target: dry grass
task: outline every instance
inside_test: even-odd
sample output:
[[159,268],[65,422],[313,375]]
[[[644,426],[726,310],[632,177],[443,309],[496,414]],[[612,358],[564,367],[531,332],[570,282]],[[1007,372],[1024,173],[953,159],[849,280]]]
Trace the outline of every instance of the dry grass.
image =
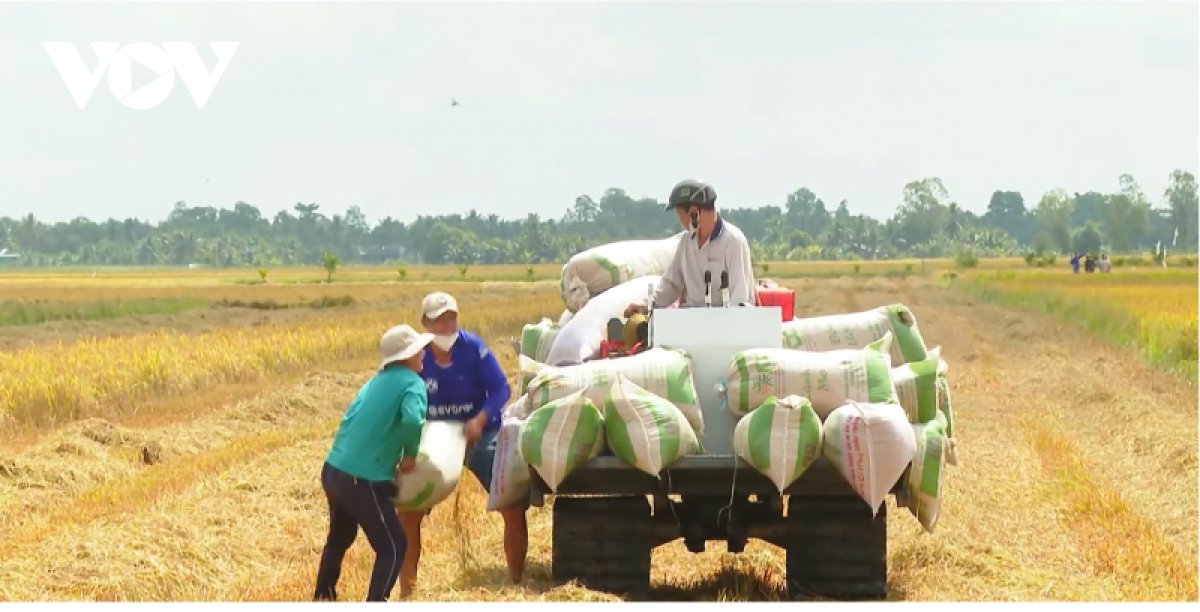
[[[954,388],[961,465],[948,470],[942,518],[935,534],[925,534],[908,512],[889,507],[891,600],[1197,600],[1197,420],[1195,383],[1142,367],[1115,347],[1048,317],[985,305],[920,278],[798,280],[798,314],[808,316],[903,301],[914,309],[928,344],[943,346]],[[35,443],[0,455],[0,600],[308,600],[328,521],[317,475],[338,417],[368,369],[377,329],[371,329],[364,349],[347,363],[362,363],[359,373],[317,375],[229,406],[213,401],[206,409],[171,422],[86,420],[43,432]],[[436,508],[427,526],[417,600],[609,601],[614,598],[571,586],[552,588],[549,582],[550,509],[530,510],[529,584],[505,586],[499,516],[484,512],[484,494],[472,477],[464,476],[457,494]],[[756,541],[740,556],[714,551],[692,556],[677,542],[654,551],[653,598],[661,600],[774,600],[783,597],[783,551]],[[552,287],[478,286],[479,293],[463,299],[465,322],[498,347],[525,322],[561,312]],[[340,590],[347,601],[364,597],[373,555],[361,536],[349,555]],[[347,327],[412,320],[415,302],[386,313],[329,318]],[[516,361],[507,349],[499,349],[505,368],[512,372]],[[316,360],[307,367],[328,371],[334,359]],[[94,410],[120,412],[108,402],[98,402]],[[319,316],[302,325],[328,325]]]

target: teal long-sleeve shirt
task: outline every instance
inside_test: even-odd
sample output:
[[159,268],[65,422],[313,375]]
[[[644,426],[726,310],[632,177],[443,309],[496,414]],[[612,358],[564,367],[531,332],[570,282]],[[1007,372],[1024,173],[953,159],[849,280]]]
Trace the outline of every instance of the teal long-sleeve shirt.
[[362,387],[344,415],[326,460],[330,465],[350,475],[372,481],[389,481],[394,479],[394,471],[401,457],[410,458],[417,455],[427,408],[426,386],[422,378],[407,367],[391,366],[378,373]]

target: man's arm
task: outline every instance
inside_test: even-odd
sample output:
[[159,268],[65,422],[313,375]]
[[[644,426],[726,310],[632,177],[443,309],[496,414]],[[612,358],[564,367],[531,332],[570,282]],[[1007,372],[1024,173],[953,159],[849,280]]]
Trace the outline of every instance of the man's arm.
[[729,271],[729,298],[731,306],[738,306],[744,303],[751,305],[756,305],[756,285],[748,242],[742,234],[737,242],[737,246],[733,248],[726,263]]
[[401,459],[416,457],[419,451],[419,447],[427,410],[427,399],[426,394],[422,388],[420,392],[412,391],[406,391],[401,395],[400,404],[401,419],[398,428],[401,441]]
[[502,421],[503,409],[511,398],[511,390],[507,378],[494,354],[490,351],[486,345],[480,342],[479,347],[481,379],[487,397],[480,412],[488,414],[488,424],[499,425]]

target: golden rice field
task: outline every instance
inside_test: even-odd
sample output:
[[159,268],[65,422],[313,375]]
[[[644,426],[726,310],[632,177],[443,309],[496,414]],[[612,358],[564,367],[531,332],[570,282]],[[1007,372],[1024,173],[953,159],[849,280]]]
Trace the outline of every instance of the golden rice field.
[[976,276],[974,280],[983,283],[982,292],[1007,302],[1057,313],[1116,341],[1129,343],[1143,350],[1153,362],[1170,365],[1179,364],[1194,370],[1197,358],[1198,316],[1198,277],[1194,272],[1140,272],[1120,271],[1109,274],[1024,274],[1002,273]]
[[[517,359],[506,344],[527,323],[561,313],[551,266],[534,270],[539,282],[500,281],[504,273],[412,268],[404,280],[380,277],[386,269],[339,270],[332,284],[305,282],[324,278],[324,270],[272,270],[260,285],[256,271],[109,271],[61,274],[0,273],[0,302],[26,299],[48,308],[175,299],[201,302],[176,312],[5,325],[0,317],[0,601],[307,601],[329,520],[317,474],[345,405],[370,374],[380,333],[394,323],[418,324],[418,301],[430,290],[449,290],[460,299],[463,325],[488,339],[514,382]],[[1143,363],[1113,339],[1165,356],[1184,353],[1189,323],[1195,356],[1196,274],[1122,269],[1108,276],[1029,271],[1023,262],[985,267],[946,284],[938,274],[954,262],[930,263],[926,275],[888,276],[889,268],[770,264],[766,277],[811,276],[782,282],[797,289],[797,316],[816,316],[902,302],[912,307],[928,346],[940,346],[949,365],[961,464],[946,471],[942,517],[931,535],[889,500],[889,599],[912,601],[1197,601],[1198,416],[1196,379]],[[485,495],[472,477],[464,476],[457,493],[437,507],[425,526],[425,551],[414,599],[436,601],[612,601],[609,595],[549,583],[551,508],[531,509],[528,575],[523,585],[506,585],[499,516],[484,511]],[[716,543],[697,556],[676,542],[655,550],[652,597],[657,600],[771,601],[783,598],[783,551],[755,540],[738,556]],[[339,591],[347,601],[364,597],[373,555],[361,536],[348,556]],[[1083,324],[1060,325],[1061,316]]]
[[[380,333],[390,325],[417,318],[421,296],[434,288],[414,283],[400,290],[392,289],[394,301],[379,309],[362,309],[299,321],[289,325],[220,328],[198,334],[183,334],[167,328],[135,335],[107,338],[85,337],[71,341],[0,353],[0,416],[0,428],[26,428],[41,423],[58,423],[89,416],[109,415],[114,408],[125,407],[142,398],[165,395],[180,395],[215,384],[241,381],[275,371],[364,356],[373,350]],[[522,292],[522,286],[511,284],[498,288],[476,283],[454,289],[463,308],[477,308],[480,313],[497,301],[508,304],[502,313],[493,313],[482,329],[508,328],[530,319],[538,301],[522,302],[511,299]]]

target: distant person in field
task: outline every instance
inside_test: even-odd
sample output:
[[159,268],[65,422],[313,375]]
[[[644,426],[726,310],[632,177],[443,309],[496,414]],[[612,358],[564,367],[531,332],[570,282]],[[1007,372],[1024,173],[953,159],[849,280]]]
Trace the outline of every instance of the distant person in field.
[[1083,255],[1076,253],[1071,256],[1070,263],[1074,274],[1078,274],[1080,267],[1080,261]]
[[1102,254],[1098,266],[1100,272],[1105,273],[1110,273],[1112,269],[1112,263],[1107,254]]
[[1085,263],[1084,267],[1086,273],[1094,273],[1096,269],[1096,261],[1089,253],[1085,259]]
[[[511,398],[509,383],[497,359],[481,337],[458,327],[458,307],[455,299],[447,293],[437,292],[425,297],[422,304],[422,323],[427,331],[433,334],[432,349],[425,355],[423,375],[428,397],[427,419],[464,422],[468,446],[465,459],[466,468],[473,472],[485,491],[490,491],[498,435],[505,406]],[[504,549],[511,581],[516,584],[522,580],[528,542],[526,517],[527,503],[498,510],[504,522]],[[429,512],[399,513],[408,539],[408,546],[400,579],[402,598],[409,595],[416,579],[421,551],[421,524]]]
[[396,483],[397,473],[408,473],[414,469],[426,413],[426,387],[420,376],[426,347],[434,340],[434,334],[420,334],[407,324],[389,329],[382,337],[380,347],[383,358],[378,371],[361,389],[345,413],[323,467],[321,479],[329,506],[330,524],[316,579],[315,600],[337,600],[336,588],[346,552],[354,542],[360,526],[376,554],[366,601],[387,601],[400,573],[407,544],[395,507],[398,488]]

